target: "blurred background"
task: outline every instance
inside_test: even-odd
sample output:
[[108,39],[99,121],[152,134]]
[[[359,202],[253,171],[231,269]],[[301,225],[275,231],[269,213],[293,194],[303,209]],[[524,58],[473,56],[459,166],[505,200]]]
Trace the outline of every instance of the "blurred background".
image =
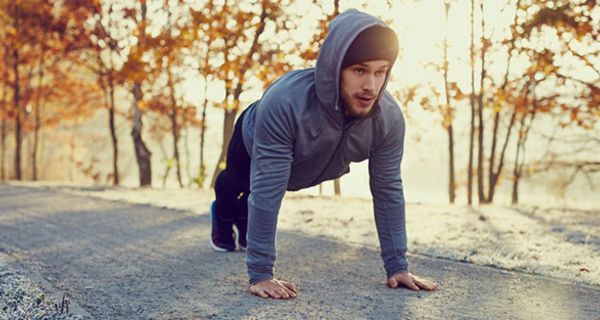
[[[560,205],[599,208],[600,160],[600,7],[595,0],[560,1],[520,0],[327,1],[295,0],[213,1],[161,0],[116,1],[86,0],[0,0],[0,179],[68,181],[88,185],[116,185],[134,187],[210,189],[215,173],[223,169],[226,148],[237,114],[259,97],[271,82],[292,69],[313,67],[330,20],[348,8],[357,8],[383,19],[399,34],[401,50],[387,90],[397,98],[408,124],[402,168],[406,201],[427,203]],[[369,198],[367,163],[358,163],[343,179],[301,192]]]

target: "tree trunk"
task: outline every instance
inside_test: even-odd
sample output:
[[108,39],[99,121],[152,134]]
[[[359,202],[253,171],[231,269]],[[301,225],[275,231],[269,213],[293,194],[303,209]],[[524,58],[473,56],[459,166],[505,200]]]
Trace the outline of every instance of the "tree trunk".
[[151,154],[152,155],[142,139],[142,132],[143,126],[141,113],[139,109],[139,103],[142,97],[141,88],[141,84],[136,83],[132,89],[132,93],[134,98],[133,107],[133,125],[131,133],[133,140],[135,153],[139,171],[140,186],[152,186]]
[[[132,89],[133,99],[133,125],[131,133],[133,139],[136,158],[138,166],[139,172],[140,186],[151,186],[152,184],[151,153],[143,141],[142,134],[143,125],[141,112],[139,108],[139,104],[142,98],[141,83],[139,82],[135,82]],[[145,25],[146,19],[147,6],[145,1],[140,1],[141,9],[141,21],[140,23]],[[144,26],[140,32],[138,44],[138,48],[144,48],[145,42],[145,28]]]
[[[206,121],[206,116],[208,101],[207,95],[208,93],[208,78],[209,77],[205,76],[204,99],[202,110],[201,122],[200,131],[201,129],[200,138],[200,160],[199,167],[198,182],[199,188],[203,188],[206,177],[205,151],[205,143]],[[209,59],[207,57],[206,61]]]
[[184,130],[185,138],[184,142],[185,160],[186,158],[185,166],[185,170],[187,181],[187,185],[190,186],[191,184],[192,178],[190,164],[191,164],[190,143],[189,133],[190,131],[186,113],[184,111],[183,116]]
[[445,12],[446,32],[444,42],[444,66],[443,71],[445,95],[446,103],[442,111],[443,123],[448,135],[448,159],[449,163],[448,168],[448,194],[450,203],[455,203],[455,178],[454,155],[454,147],[453,128],[452,124],[453,118],[450,102],[450,98],[448,78],[448,70],[449,66],[448,57],[448,17],[450,6],[450,2],[445,2]]
[[519,193],[518,191],[521,174],[520,165],[520,159],[522,142],[524,139],[524,133],[523,135],[524,130],[526,114],[524,114],[521,119],[520,124],[519,133],[517,141],[517,147],[514,164],[513,173],[512,199],[512,204],[514,205],[518,204],[519,200]]
[[22,180],[21,165],[22,134],[21,114],[20,105],[20,95],[19,66],[18,68],[19,55],[16,46],[13,50],[13,70],[15,78],[13,86],[14,98],[15,122],[15,153],[14,157],[15,175],[16,180]]
[[113,167],[113,185],[118,186],[120,183],[120,179],[118,165],[118,158],[119,154],[118,145],[118,140],[116,132],[115,115],[115,104],[114,89],[115,89],[113,76],[113,72],[112,68],[109,72],[108,85],[110,104],[108,109],[109,113],[109,130],[110,130],[113,153],[113,159],[112,163]]
[[469,150],[468,163],[467,174],[468,178],[467,185],[467,199],[468,205],[472,205],[472,197],[473,175],[473,168],[474,146],[475,124],[475,69],[474,34],[474,20],[475,0],[471,0],[471,38],[470,53],[471,75],[471,91],[470,98],[471,116],[470,127]]
[[493,201],[498,180],[502,171],[504,163],[504,158],[507,148],[508,144],[516,118],[517,113],[515,108],[512,114],[511,119],[509,124],[500,156],[497,171],[493,172],[490,177],[490,181],[488,193],[488,200],[491,204]]
[[[171,123],[171,131],[173,139],[173,156],[177,180],[180,188],[183,188],[181,169],[181,162],[179,148],[180,130],[177,117],[178,108],[175,90],[175,84],[173,80],[172,67],[172,61],[171,57],[167,57],[167,63],[166,67],[167,77],[167,85],[169,89],[171,106],[169,116]],[[165,1],[166,9],[168,13],[167,21],[169,34],[171,32],[173,23],[172,18],[172,11],[168,6],[168,1]]]
[[[43,76],[44,76],[43,68],[43,64],[41,61],[39,66],[38,81],[38,91],[35,104],[34,115],[35,126],[34,129],[34,138],[32,154],[32,180],[37,182],[38,178],[37,161],[37,156],[39,145],[39,135],[41,127],[41,110],[43,101],[42,100]],[[43,52],[42,54],[42,60],[43,58]]]
[[488,194],[486,199],[486,203],[491,203],[493,197],[492,194],[494,188],[492,185],[494,180],[495,172],[494,174],[495,164],[495,157],[497,141],[498,130],[500,119],[500,110],[494,110],[493,130],[492,135],[492,141],[490,153],[488,172]]
[[[515,166],[513,172],[513,181],[512,200],[512,204],[514,205],[518,204],[519,200],[519,191],[518,191],[520,179],[521,178],[525,162],[526,143],[537,112],[537,100],[535,92],[535,83],[534,87],[531,91],[533,96],[533,110],[531,111],[531,115],[530,120],[528,126],[526,123],[527,114],[524,114],[521,120],[520,126],[519,137],[517,147],[517,154],[515,162]],[[522,153],[522,156],[519,154]]]
[[0,180],[6,180],[5,166],[6,146],[6,124],[7,108],[8,72],[7,67],[9,66],[7,57],[9,52],[7,43],[3,48],[4,63],[5,67],[2,76],[5,81],[2,81],[2,97],[0,100],[0,149]]
[[[495,193],[495,189],[497,184],[497,180],[502,172],[503,167],[504,163],[504,159],[512,131],[516,122],[517,110],[516,105],[513,111],[509,125],[505,138],[503,147],[500,156],[498,168],[496,172],[493,177],[494,180],[492,184],[493,188],[489,192],[490,196],[489,198],[492,202]],[[530,83],[528,82],[525,86],[523,90],[525,99],[529,96],[530,88]],[[517,139],[517,149],[520,142],[521,137],[520,130]],[[514,179],[515,177],[513,173],[513,184],[514,184]],[[514,185],[513,185],[513,189],[515,189]]]
[[172,79],[171,66],[169,65],[167,70],[168,78],[168,85],[170,92],[171,108],[169,116],[170,116],[172,133],[173,139],[173,157],[175,161],[176,172],[177,180],[181,189],[183,186],[181,175],[181,168],[179,152],[178,144],[179,140],[179,129],[177,119],[177,102],[175,96],[175,92],[174,85]]
[[449,200],[451,204],[455,203],[456,194],[455,193],[456,186],[455,177],[455,165],[454,146],[453,125],[449,125],[447,129],[447,133],[449,141],[448,140],[449,163]]
[[481,18],[481,42],[482,46],[481,53],[481,69],[480,88],[477,114],[478,120],[478,158],[477,171],[478,193],[478,200],[480,204],[485,203],[486,199],[484,189],[483,169],[484,131],[483,112],[484,102],[484,81],[486,74],[485,66],[486,46],[486,41],[484,33],[485,31],[485,24],[483,15],[484,13],[484,8],[483,1],[481,1],[480,5],[482,17]]
[[5,165],[6,145],[6,141],[7,123],[6,119],[3,118],[0,125],[1,125],[0,130],[0,139],[2,154],[0,158],[0,176],[3,181],[7,178],[5,169],[6,163]]
[[[516,114],[513,112],[510,122],[507,134],[507,139],[501,153],[501,159],[499,160],[498,169],[495,168],[496,151],[497,145],[498,131],[500,124],[501,108],[504,101],[498,101],[498,106],[494,108],[494,117],[492,142],[488,172],[488,180],[489,178],[487,202],[492,204],[497,182],[503,166],[503,158],[506,148],[506,144],[513,126]],[[513,28],[512,40],[508,49],[508,56],[507,65],[501,90],[502,94],[505,95],[512,58],[512,52],[515,47],[515,38],[514,29],[517,23],[517,11],[515,11],[512,28]],[[519,7],[521,1],[517,0],[516,7]]]
[[[211,47],[213,42],[213,36],[209,35],[206,44],[206,52],[203,58],[202,64],[199,68],[201,74],[202,73],[204,77],[204,99],[202,107],[201,123],[200,128],[200,152],[199,171],[197,179],[197,183],[199,188],[203,188],[206,180],[206,176],[205,149],[205,134],[207,126],[206,125],[206,115],[208,103],[208,82],[209,77],[208,72],[205,72],[207,66],[209,66],[209,60],[211,51]],[[213,1],[211,0],[208,2],[212,6]]]

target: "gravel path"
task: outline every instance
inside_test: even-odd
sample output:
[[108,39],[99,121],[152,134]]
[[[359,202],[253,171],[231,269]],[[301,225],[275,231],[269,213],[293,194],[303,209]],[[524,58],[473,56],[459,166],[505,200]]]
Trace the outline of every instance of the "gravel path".
[[67,293],[82,316],[103,319],[290,319],[389,319],[393,318],[414,319],[600,319],[600,287],[577,284],[551,278],[515,273],[444,260],[409,255],[411,267],[420,275],[434,279],[440,283],[440,289],[433,293],[392,290],[385,287],[383,271],[378,253],[373,249],[285,231],[278,234],[278,276],[296,281],[302,293],[297,299],[289,301],[264,300],[246,293],[247,282],[243,253],[215,253],[208,244],[210,229],[208,216],[142,205],[134,205],[66,194],[58,191],[0,185],[0,254],[4,256],[11,268],[26,270],[43,278],[42,287]]

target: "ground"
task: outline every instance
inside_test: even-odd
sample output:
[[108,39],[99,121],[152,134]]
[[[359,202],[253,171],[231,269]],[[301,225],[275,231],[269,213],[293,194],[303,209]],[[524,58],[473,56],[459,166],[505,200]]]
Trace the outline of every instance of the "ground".
[[0,256],[9,267],[42,279],[39,286],[68,294],[73,309],[84,317],[99,318],[163,319],[184,318],[374,318],[440,318],[591,319],[597,318],[600,295],[598,284],[598,212],[577,210],[562,212],[556,209],[484,207],[474,210],[463,207],[407,204],[407,221],[411,271],[440,283],[440,289],[433,293],[388,289],[384,284],[384,274],[378,252],[370,202],[363,199],[321,198],[293,195],[286,197],[280,216],[276,275],[298,282],[301,296],[293,301],[266,301],[248,294],[243,253],[220,254],[212,251],[207,241],[210,231],[207,211],[212,197],[211,192],[113,188],[97,188],[12,184],[0,186]]

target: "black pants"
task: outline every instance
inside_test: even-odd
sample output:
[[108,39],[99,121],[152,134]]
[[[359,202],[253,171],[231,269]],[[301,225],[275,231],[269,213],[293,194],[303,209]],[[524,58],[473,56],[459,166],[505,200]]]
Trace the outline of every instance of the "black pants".
[[243,223],[247,222],[248,210],[247,202],[250,190],[250,165],[251,159],[246,150],[243,142],[242,129],[243,120],[246,110],[244,110],[237,120],[228,148],[226,162],[226,168],[218,176],[215,182],[215,193],[216,197],[215,206],[215,214],[221,221]]

